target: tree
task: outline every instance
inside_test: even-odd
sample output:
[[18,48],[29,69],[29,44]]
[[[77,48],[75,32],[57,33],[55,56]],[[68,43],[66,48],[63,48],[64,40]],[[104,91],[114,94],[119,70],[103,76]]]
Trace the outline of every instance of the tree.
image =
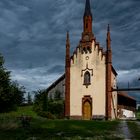
[[0,53],[0,93],[1,93],[5,92],[9,90],[10,80],[10,72],[6,70],[3,66],[4,62],[4,59]]
[[4,62],[4,59],[2,55],[0,53],[0,107],[1,105],[0,110],[0,112],[2,112],[6,109],[7,110],[9,110],[10,106],[9,105],[11,101],[12,97],[11,99],[10,86],[9,88],[10,82],[10,72],[6,70],[3,66]]
[[26,92],[24,86],[20,86],[17,82],[11,82],[10,88],[10,92],[11,92],[14,99],[13,98],[13,103],[14,101],[16,105],[20,105],[24,102],[25,98],[24,100],[24,95]]
[[31,105],[32,103],[32,99],[30,93],[28,91],[27,99],[28,105]]
[[40,90],[36,92],[34,103],[34,107],[33,107],[34,109],[38,114],[39,115],[43,117],[46,117],[50,119],[53,118],[63,118],[64,116],[64,100],[61,99],[61,92],[57,90],[54,93],[54,98],[48,98],[48,95],[47,90]]
[[3,65],[4,65],[4,59],[2,55],[0,53],[0,112],[5,112],[15,109],[17,105],[21,104],[23,100],[23,95],[25,91],[22,87],[19,87],[19,85],[17,83],[11,82],[10,76],[10,72],[5,69]]
[[48,99],[47,101],[48,98],[45,90],[39,90],[35,92],[34,106],[33,107],[36,112],[43,111],[47,111],[47,103]]

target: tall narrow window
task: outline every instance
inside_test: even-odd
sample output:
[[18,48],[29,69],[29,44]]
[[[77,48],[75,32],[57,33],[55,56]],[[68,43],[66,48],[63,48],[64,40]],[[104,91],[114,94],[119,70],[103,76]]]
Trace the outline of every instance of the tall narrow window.
[[90,74],[87,70],[84,75],[84,85],[90,85]]

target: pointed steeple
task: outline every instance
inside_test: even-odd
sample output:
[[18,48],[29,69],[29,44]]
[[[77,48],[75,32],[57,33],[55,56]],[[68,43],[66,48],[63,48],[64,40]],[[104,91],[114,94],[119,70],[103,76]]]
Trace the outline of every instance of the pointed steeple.
[[86,0],[85,10],[84,15],[85,16],[92,16],[90,5],[90,1],[88,0]]
[[[92,31],[92,15],[90,5],[90,0],[86,0],[85,3],[86,1],[85,5],[85,9],[83,17],[83,27],[82,40],[81,38],[82,45],[81,45],[84,50],[86,50],[86,53],[88,49],[91,54],[91,47],[92,49],[91,45],[93,38],[94,40],[94,35]],[[89,48],[90,46],[90,50]]]
[[83,18],[83,27],[84,33],[92,33],[92,15],[90,5],[90,0],[86,0],[85,6],[85,10]]
[[107,31],[110,32],[110,25],[108,23]]
[[110,30],[110,25],[108,23],[107,32],[107,40],[106,38],[107,46],[107,50],[111,50],[111,43]]
[[69,68],[70,64],[70,43],[69,36],[69,32],[67,30],[66,41],[66,68],[68,66]]
[[70,47],[69,35],[69,31],[67,31],[66,42],[66,47]]

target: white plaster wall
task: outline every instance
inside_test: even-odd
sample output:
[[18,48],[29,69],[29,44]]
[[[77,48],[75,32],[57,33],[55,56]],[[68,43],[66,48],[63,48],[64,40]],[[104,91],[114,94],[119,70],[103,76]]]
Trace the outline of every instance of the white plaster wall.
[[[112,115],[111,113],[112,119],[116,119],[117,117],[117,93],[115,90],[113,93],[112,91],[112,96],[111,109]],[[117,78],[113,72],[112,71],[111,78],[111,82],[112,88],[116,89],[117,85],[117,79],[115,78]]]
[[[92,115],[105,115],[105,87],[106,89],[105,80],[105,74],[106,76],[105,67],[105,56],[102,57],[102,53],[100,51],[98,54],[98,49],[97,45],[95,48],[95,44],[93,40],[92,47],[92,53],[82,54],[78,49],[77,54],[78,55],[74,55],[74,64],[72,60],[71,62],[71,66],[70,71],[71,75],[70,80],[70,114],[71,116],[76,115],[81,116],[82,114],[82,98],[86,95],[90,95],[92,98]],[[89,85],[87,89],[85,85],[83,85],[84,77],[85,76],[81,76],[82,73],[80,72],[85,69],[88,62],[88,67],[89,69],[93,69],[93,76],[91,76],[91,85]],[[89,58],[89,60],[86,60],[86,56],[90,57]],[[90,73],[92,72],[90,71],[89,71]]]

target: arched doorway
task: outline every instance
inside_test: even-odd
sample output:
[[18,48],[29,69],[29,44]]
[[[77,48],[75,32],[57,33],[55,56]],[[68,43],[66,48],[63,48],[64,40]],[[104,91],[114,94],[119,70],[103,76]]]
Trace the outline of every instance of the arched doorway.
[[90,96],[84,96],[84,98],[82,100],[82,109],[83,119],[86,120],[90,120],[92,116],[92,100]]

